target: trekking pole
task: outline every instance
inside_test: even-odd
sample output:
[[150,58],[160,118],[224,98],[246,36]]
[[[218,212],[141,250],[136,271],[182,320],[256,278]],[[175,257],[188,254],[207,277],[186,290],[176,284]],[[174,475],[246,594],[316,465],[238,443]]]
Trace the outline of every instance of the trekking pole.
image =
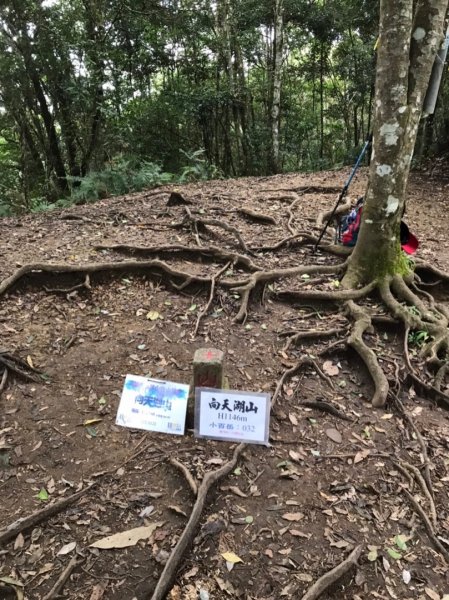
[[350,175],[343,188],[339,196],[335,206],[332,211],[314,247],[313,252],[316,252],[321,241],[328,227],[332,221],[334,217],[338,207],[347,194],[350,185],[355,175],[360,164],[368,149],[371,144],[372,140],[372,134],[369,135],[358,157]]

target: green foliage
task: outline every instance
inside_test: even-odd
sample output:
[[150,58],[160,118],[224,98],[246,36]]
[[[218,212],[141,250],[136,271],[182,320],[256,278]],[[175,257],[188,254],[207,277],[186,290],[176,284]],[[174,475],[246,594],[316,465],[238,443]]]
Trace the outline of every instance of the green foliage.
[[208,160],[204,158],[205,151],[201,149],[194,152],[188,152],[181,150],[187,159],[188,160],[188,164],[182,168],[182,172],[178,179],[179,183],[184,183],[192,181],[205,180],[219,177],[219,171],[215,166],[210,164]]
[[410,332],[408,336],[408,341],[410,345],[415,345],[413,346],[421,347],[431,339],[431,336],[429,335],[427,331],[420,330],[418,331]]
[[71,199],[73,203],[78,204],[118,195],[134,192],[168,183],[174,178],[171,174],[163,172],[159,165],[145,161],[137,162],[131,158],[120,157],[109,162],[104,170],[90,172],[86,177],[72,180],[72,190]]

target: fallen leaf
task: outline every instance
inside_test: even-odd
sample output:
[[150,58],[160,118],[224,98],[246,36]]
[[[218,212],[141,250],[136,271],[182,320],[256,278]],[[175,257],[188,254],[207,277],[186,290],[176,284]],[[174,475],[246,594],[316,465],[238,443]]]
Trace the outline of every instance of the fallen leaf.
[[339,374],[339,370],[338,366],[333,364],[332,361],[325,361],[323,364],[322,369],[325,374],[329,376],[335,376]]
[[306,539],[310,539],[311,535],[298,530],[292,529],[288,531],[292,536],[297,537],[305,538]]
[[334,428],[330,428],[325,430],[325,432],[328,437],[333,441],[338,444],[342,442],[342,437],[339,431]]
[[382,415],[381,419],[386,420],[388,420],[392,418],[393,416],[393,414],[388,413],[383,415]]
[[160,316],[160,314],[156,311],[149,311],[146,316],[147,319],[151,321],[153,321],[157,320]]
[[291,521],[295,521],[295,522],[299,521],[304,518],[304,514],[303,514],[299,512],[297,513],[286,513],[282,515],[282,517],[284,520]]
[[2,582],[9,586],[13,587],[16,594],[16,600],[22,600],[24,599],[24,595],[22,589],[25,585],[20,582],[12,578],[6,576],[4,577],[0,577],[0,582]]
[[239,487],[235,486],[231,486],[227,489],[233,493],[238,496],[244,498],[248,497],[247,496],[244,492],[239,489]]
[[234,564],[241,562],[243,562],[241,558],[234,553],[230,551],[226,552],[221,554],[221,555],[226,561],[227,562]]
[[14,550],[18,550],[24,547],[24,537],[21,532],[16,537],[14,545]]
[[187,514],[179,507],[175,505],[169,505],[168,508],[174,512],[181,515],[185,517],[187,517]]
[[303,461],[306,457],[300,453],[293,450],[290,450],[289,453],[289,457],[293,460],[297,462]]
[[330,545],[331,547],[335,547],[339,549],[345,548],[349,546],[349,542],[348,542],[344,540],[339,540],[335,542],[331,542]]
[[395,543],[400,550],[403,551],[407,550],[407,544],[406,546],[407,537],[403,535],[397,535],[394,539]]
[[354,458],[354,464],[357,464],[362,461],[370,454],[370,450],[364,449],[366,450],[358,451],[356,454]]
[[95,585],[93,589],[90,597],[89,600],[101,600],[103,597],[105,590],[105,586],[101,585],[103,584],[97,584],[99,585]]
[[119,548],[123,548],[136,545],[139,540],[148,539],[157,528],[162,526],[163,522],[158,522],[147,526],[138,527],[136,528],[108,536],[90,544],[90,547],[104,549]]
[[193,577],[198,573],[199,569],[199,567],[195,566],[183,575],[183,579],[187,579]]
[[429,597],[432,600],[440,600],[440,597],[438,593],[433,590],[429,588],[425,588],[425,592]]
[[376,561],[378,556],[377,549],[373,548],[375,549],[371,549],[367,556],[368,560],[372,562]]
[[38,499],[42,501],[46,501],[50,498],[49,497],[47,490],[44,488],[42,488],[39,492],[37,496]]
[[77,544],[76,541],[73,541],[61,547],[61,549],[57,552],[57,556],[60,556],[65,555],[69,553],[75,549]]
[[89,426],[100,422],[103,420],[100,418],[92,418],[94,419],[89,419],[85,421],[84,421],[83,425],[85,426]]
[[400,553],[395,550],[391,548],[387,548],[387,552],[390,557],[396,560],[400,559],[402,556]]
[[402,573],[402,576],[404,583],[408,585],[410,583],[411,579],[411,575],[410,571],[404,569]]
[[291,423],[295,426],[299,425],[298,424],[298,420],[295,414],[291,413],[289,413],[289,419]]
[[273,551],[271,549],[267,548],[264,552],[264,554],[270,558],[271,560],[273,557]]

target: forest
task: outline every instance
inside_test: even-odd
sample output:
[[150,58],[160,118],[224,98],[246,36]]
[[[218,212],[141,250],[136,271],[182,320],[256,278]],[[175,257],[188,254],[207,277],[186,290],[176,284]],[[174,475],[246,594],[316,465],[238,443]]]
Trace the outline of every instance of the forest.
[[[213,3],[202,0],[12,0],[0,6],[0,214],[7,215],[94,200],[172,181],[185,182],[206,178],[308,171],[339,167],[353,162],[370,131],[375,59],[374,48],[378,33],[378,4],[369,0],[219,0]],[[440,156],[448,151],[449,127],[448,110],[449,84],[447,76],[440,92],[437,113],[422,124],[417,152],[418,158]]]
[[304,600],[449,600],[448,575],[449,553],[449,242],[449,128],[447,63],[449,0],[214,0],[8,0],[0,8],[0,598],[22,600],[277,600],[289,597]]

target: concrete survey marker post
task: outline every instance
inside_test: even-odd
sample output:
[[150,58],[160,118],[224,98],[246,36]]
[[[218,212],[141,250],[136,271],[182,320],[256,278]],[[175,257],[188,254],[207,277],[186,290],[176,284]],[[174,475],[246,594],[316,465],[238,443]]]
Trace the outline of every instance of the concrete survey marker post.
[[224,387],[224,353],[220,350],[213,348],[202,348],[195,351],[193,362],[193,384],[194,388],[201,387],[220,389]]
[[192,429],[194,426],[195,404],[195,389],[201,387],[220,389],[225,388],[224,365],[224,352],[215,348],[201,348],[195,351],[193,359],[193,377],[192,386],[187,408],[186,427]]

